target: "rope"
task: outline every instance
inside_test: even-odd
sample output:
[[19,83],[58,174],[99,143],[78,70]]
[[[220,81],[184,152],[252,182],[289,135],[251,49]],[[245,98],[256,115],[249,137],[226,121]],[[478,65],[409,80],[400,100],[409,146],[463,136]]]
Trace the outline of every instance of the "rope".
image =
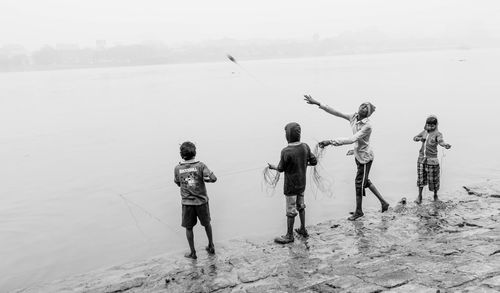
[[136,227],[140,232],[148,241],[149,242],[150,240],[148,236],[146,234],[142,229],[139,224],[137,219],[134,214],[130,206],[127,201],[124,197],[120,195],[120,196],[124,202],[126,204],[130,214],[133,219],[135,223]]
[[[145,235],[145,234],[139,226],[137,220],[133,214],[130,208],[130,204],[134,206],[140,210],[151,218],[157,221],[165,226],[171,230],[171,231],[176,232],[176,230],[156,216],[150,212],[146,209],[136,203],[125,197],[121,194],[117,195],[122,198],[127,205],[132,216],[136,222],[136,224],[139,230]],[[174,234],[178,237],[180,237],[175,232]]]
[[[123,200],[127,207],[131,216],[133,219],[137,228],[144,237],[151,241],[147,235],[144,231],[140,226],[137,218],[133,212],[131,205],[135,207],[141,211],[152,219],[160,223],[165,226],[173,232],[176,236],[180,238],[176,233],[177,231],[168,224],[163,221],[158,217],[145,208],[133,201],[125,197],[124,195],[153,190],[157,190],[175,188],[177,189],[178,187],[163,187],[156,187],[158,188],[148,189],[136,190],[118,194],[119,197]],[[230,176],[243,173],[254,171],[262,167],[255,167],[253,168],[244,169],[223,173],[222,172],[222,176]],[[278,181],[279,179],[279,172],[278,174]]]
[[221,176],[231,176],[237,174],[244,173],[252,171],[259,170],[262,168],[260,167],[256,167],[252,168],[244,169],[233,171],[228,172],[224,173],[221,173]]
[[442,150],[440,161],[440,177],[442,180],[442,174],[444,161],[444,157],[446,156],[444,147]]

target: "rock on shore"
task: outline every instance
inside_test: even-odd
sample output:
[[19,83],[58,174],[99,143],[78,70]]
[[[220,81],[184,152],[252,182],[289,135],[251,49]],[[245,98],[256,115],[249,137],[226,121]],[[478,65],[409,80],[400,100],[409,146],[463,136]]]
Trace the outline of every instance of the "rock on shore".
[[307,240],[296,235],[295,243],[284,245],[273,244],[271,240],[264,243],[255,243],[245,240],[233,240],[217,246],[217,254],[212,256],[199,252],[197,261],[186,259],[180,255],[165,255],[146,261],[117,266],[54,282],[16,291],[25,293],[32,292],[234,292],[240,293],[265,292],[500,292],[500,181],[489,181],[481,184],[467,186],[452,194],[441,194],[443,201],[433,202],[425,198],[422,205],[399,203],[384,214],[374,211],[365,212],[365,216],[356,221],[332,220],[308,227],[310,236]]

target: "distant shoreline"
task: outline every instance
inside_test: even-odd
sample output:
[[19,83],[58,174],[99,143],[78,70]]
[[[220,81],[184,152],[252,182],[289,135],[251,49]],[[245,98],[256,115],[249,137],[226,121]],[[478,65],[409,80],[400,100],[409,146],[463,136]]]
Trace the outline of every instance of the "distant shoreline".
[[[196,64],[226,62],[225,52],[221,52],[220,59],[204,59],[188,61],[145,62],[123,63],[86,65],[76,66],[57,66],[35,67],[25,69],[5,70],[0,69],[0,73],[15,73],[32,72],[55,71],[71,70],[90,69],[118,68],[125,67],[143,67],[169,65]],[[295,59],[318,58],[323,58],[339,56],[364,55],[372,55],[398,53],[425,52],[457,50],[461,50],[466,51],[470,50],[493,49],[500,49],[500,47],[461,47],[451,46],[449,47],[439,47],[403,49],[396,49],[392,50],[388,49],[376,51],[371,50],[365,51],[348,51],[325,55],[306,55],[276,56],[256,57],[238,58],[238,61],[259,61],[272,60]]]

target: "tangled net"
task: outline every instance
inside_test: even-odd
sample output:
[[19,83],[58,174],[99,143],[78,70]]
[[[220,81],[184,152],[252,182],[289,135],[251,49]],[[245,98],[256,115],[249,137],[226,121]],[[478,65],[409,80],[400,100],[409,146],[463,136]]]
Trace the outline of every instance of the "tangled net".
[[328,179],[322,175],[325,171],[320,162],[321,162],[325,152],[325,147],[321,148],[317,143],[312,153],[316,156],[318,162],[317,165],[312,167],[312,172],[310,172],[310,178],[313,183],[312,187],[313,189],[313,194],[316,196],[319,190],[328,197],[333,197],[333,183]]
[[270,169],[267,165],[263,170],[263,180],[262,184],[265,189],[268,194],[271,190],[273,194],[280,178],[280,174],[278,171]]

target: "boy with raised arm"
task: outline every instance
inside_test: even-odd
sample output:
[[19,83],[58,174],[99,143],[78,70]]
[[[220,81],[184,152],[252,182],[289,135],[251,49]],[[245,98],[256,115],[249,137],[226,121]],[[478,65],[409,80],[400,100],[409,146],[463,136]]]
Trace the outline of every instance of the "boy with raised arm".
[[324,147],[328,145],[338,146],[348,144],[354,144],[354,149],[348,153],[355,155],[355,162],[357,166],[357,173],[355,179],[356,201],[356,210],[347,220],[355,220],[363,216],[362,205],[362,197],[365,196],[365,188],[369,188],[379,200],[381,204],[381,212],[388,211],[389,205],[382,196],[375,186],[369,179],[369,173],[373,162],[374,156],[373,152],[370,146],[370,139],[372,128],[368,118],[372,115],[375,110],[375,106],[368,102],[360,104],[358,112],[351,114],[345,114],[331,107],[322,104],[309,95],[304,95],[305,100],[308,104],[317,105],[321,109],[330,114],[340,118],[346,119],[350,124],[354,136],[346,138],[339,138],[332,140],[327,140],[320,142],[320,147]]

